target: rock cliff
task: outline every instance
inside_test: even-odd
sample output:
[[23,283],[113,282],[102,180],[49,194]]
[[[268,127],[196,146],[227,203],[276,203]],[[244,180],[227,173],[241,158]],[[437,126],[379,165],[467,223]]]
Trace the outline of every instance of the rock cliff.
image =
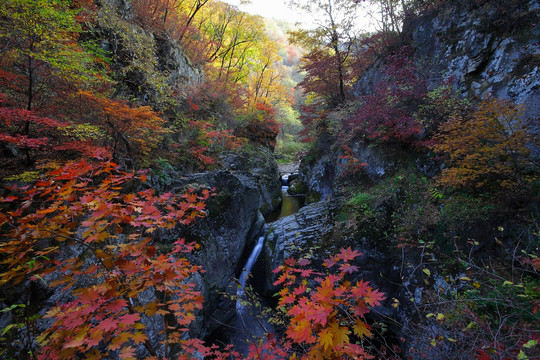
[[168,239],[176,239],[182,237],[199,243],[201,247],[192,259],[192,263],[203,266],[205,272],[196,280],[205,300],[204,307],[190,328],[192,336],[204,339],[220,326],[230,320],[235,312],[235,303],[223,294],[236,294],[237,280],[246,259],[254,245],[264,225],[263,213],[272,211],[279,203],[281,196],[281,189],[278,169],[270,151],[262,146],[246,151],[224,153],[221,160],[222,169],[186,175],[170,170],[166,176],[152,178],[152,188],[181,193],[188,188],[215,188],[216,195],[208,201],[207,217],[198,220],[194,225],[187,228],[178,228],[172,233],[160,235],[161,242],[166,246]]
[[[524,117],[537,119],[540,115],[540,78],[539,74],[540,56],[540,29],[537,25],[540,12],[540,5],[535,1],[510,2],[487,1],[468,2],[453,1],[422,15],[408,18],[405,22],[401,42],[412,49],[412,57],[430,91],[450,80],[462,96],[477,101],[489,95],[510,100],[524,107]],[[302,166],[302,178],[309,190],[320,194],[323,198],[331,193],[336,177],[340,174],[339,158],[342,149],[332,148],[333,139],[324,139],[317,146],[320,155]],[[399,147],[366,143],[349,144],[356,158],[367,164],[365,170],[370,180],[376,181],[399,162],[402,153]],[[381,70],[385,63],[385,57],[380,57],[362,75],[353,87],[353,95],[358,98],[372,94],[384,75]],[[417,160],[417,165],[428,177],[438,172],[438,167],[420,156]],[[534,132],[539,133],[540,129],[534,128]]]
[[167,109],[168,98],[172,90],[185,88],[185,84],[200,83],[204,76],[202,70],[193,65],[183,48],[165,32],[141,27],[136,18],[136,13],[130,0],[103,0],[98,12],[97,22],[94,26],[92,36],[98,39],[102,49],[106,51],[114,62],[112,69],[118,82],[116,88],[116,95],[136,98],[142,103],[156,107],[163,111]]
[[430,88],[436,88],[445,78],[453,78],[457,85],[464,95],[478,99],[490,94],[498,98],[507,98],[526,107],[526,116],[535,117],[540,116],[540,78],[539,73],[540,57],[540,47],[538,41],[540,37],[540,29],[537,25],[540,7],[537,1],[506,2],[484,1],[479,4],[455,2],[435,13],[426,14],[410,20],[403,31],[409,36],[414,51],[414,55],[427,78]]

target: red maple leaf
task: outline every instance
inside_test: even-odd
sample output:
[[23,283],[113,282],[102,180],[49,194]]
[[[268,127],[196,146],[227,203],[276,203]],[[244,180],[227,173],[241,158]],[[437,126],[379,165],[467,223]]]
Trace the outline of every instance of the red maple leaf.
[[381,301],[385,298],[384,294],[380,293],[378,290],[374,290],[370,289],[364,298],[365,303],[372,306],[376,306],[380,305],[380,301]]
[[345,263],[340,266],[339,270],[345,273],[347,273],[351,274],[358,271],[359,269],[358,267],[354,265],[350,265],[349,263]]
[[336,261],[342,260],[345,262],[349,262],[347,261],[352,260],[357,257],[361,255],[361,253],[355,250],[352,250],[350,246],[349,248],[345,249],[341,249],[341,252],[337,255],[335,257]]
[[298,261],[298,265],[301,266],[306,266],[312,263],[311,262],[309,259],[307,259],[303,258],[305,259],[301,259]]
[[118,322],[121,324],[125,325],[127,324],[131,325],[136,323],[136,321],[140,320],[140,318],[139,314],[135,313],[133,314],[127,314],[122,316],[118,318]]
[[108,318],[100,322],[96,328],[105,331],[112,331],[117,329],[118,328],[118,324],[116,320],[113,318]]

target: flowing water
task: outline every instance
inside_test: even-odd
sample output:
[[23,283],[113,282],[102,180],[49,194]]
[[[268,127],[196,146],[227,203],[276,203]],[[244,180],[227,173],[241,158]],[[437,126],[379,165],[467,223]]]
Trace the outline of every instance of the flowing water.
[[[237,350],[245,354],[248,352],[249,343],[266,333],[273,333],[273,326],[261,315],[260,308],[255,306],[247,301],[245,291],[245,287],[251,271],[257,260],[263,248],[266,235],[266,226],[259,238],[249,257],[238,281],[237,297],[236,304],[236,315],[230,325],[235,331],[230,336]],[[299,198],[287,194],[289,173],[282,176],[282,203],[280,211],[268,217],[266,222],[271,222],[296,213],[299,209],[301,205]]]
[[263,235],[260,236],[242,272],[238,282],[237,298],[236,307],[237,313],[241,314],[245,309],[243,304],[245,293],[245,289],[246,281],[263,247],[266,234],[263,229]]
[[283,174],[282,177],[282,202],[281,206],[279,210],[274,212],[266,217],[266,222],[270,223],[284,217],[291,215],[295,213],[299,210],[302,205],[302,201],[299,197],[290,195],[288,192],[289,187],[288,184],[289,174]]

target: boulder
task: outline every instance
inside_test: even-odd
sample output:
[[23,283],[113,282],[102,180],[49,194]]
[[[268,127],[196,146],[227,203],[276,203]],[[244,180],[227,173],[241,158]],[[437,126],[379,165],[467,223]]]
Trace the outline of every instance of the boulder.
[[279,206],[281,199],[281,184],[278,166],[270,149],[262,145],[250,144],[250,147],[241,151],[227,152],[221,154],[220,159],[222,166],[229,171],[245,178],[251,178],[255,183],[260,195],[259,202],[259,208],[262,214],[266,215],[272,212]]
[[280,219],[269,225],[269,227],[262,255],[265,267],[266,276],[265,293],[270,296],[277,290],[272,284],[275,279],[272,270],[283,264],[284,259],[291,257],[297,258],[303,255],[311,249],[320,248],[324,241],[328,236],[332,230],[333,222],[330,221],[330,216],[328,211],[332,206],[330,201],[322,201],[301,208],[297,213]]

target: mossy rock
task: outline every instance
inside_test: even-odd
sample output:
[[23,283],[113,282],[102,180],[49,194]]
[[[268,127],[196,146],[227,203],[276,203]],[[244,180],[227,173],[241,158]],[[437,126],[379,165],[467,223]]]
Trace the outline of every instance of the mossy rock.
[[292,195],[306,195],[308,191],[306,186],[303,182],[299,181],[295,181],[288,189],[288,193]]
[[313,191],[311,191],[307,193],[306,198],[306,203],[308,204],[315,203],[320,201],[322,196],[321,195],[320,193]]
[[210,214],[217,214],[221,212],[225,207],[229,206],[232,200],[232,193],[225,188],[221,188],[219,192],[208,201],[207,208]]
[[261,213],[265,216],[274,211],[278,208],[282,201],[281,197],[274,197],[271,203],[267,203],[265,204],[259,209]]

